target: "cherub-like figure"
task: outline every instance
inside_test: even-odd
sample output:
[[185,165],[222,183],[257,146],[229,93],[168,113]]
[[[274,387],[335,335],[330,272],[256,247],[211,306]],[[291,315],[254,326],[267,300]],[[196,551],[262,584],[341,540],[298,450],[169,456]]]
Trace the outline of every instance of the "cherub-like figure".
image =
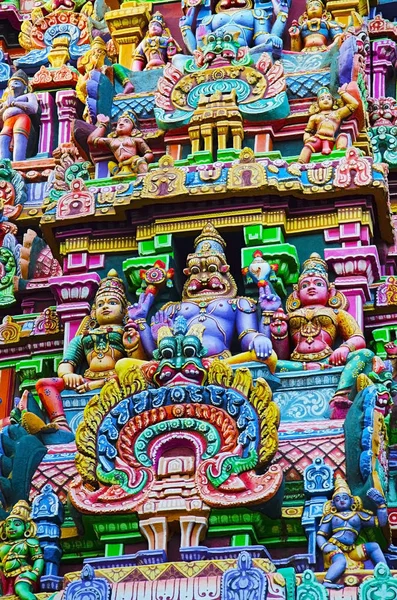
[[331,501],[325,504],[322,517],[317,535],[317,544],[324,555],[325,568],[329,567],[324,580],[325,587],[337,589],[345,586],[337,583],[347,568],[355,565],[355,568],[360,568],[357,564],[370,559],[374,566],[380,562],[387,563],[378,542],[356,543],[362,529],[370,527],[383,527],[388,522],[387,509],[384,497],[380,492],[372,487],[366,494],[377,506],[377,515],[363,509],[361,500],[358,496],[353,496],[348,485],[340,476],[335,479],[335,490]]
[[3,597],[13,593],[21,600],[38,600],[33,591],[44,569],[44,563],[43,554],[36,536],[36,526],[32,520],[30,508],[27,502],[20,500],[13,508],[9,516],[0,524],[0,535],[2,542],[0,546],[0,567]]
[[38,102],[35,94],[30,92],[28,77],[24,71],[18,70],[10,79],[7,87],[0,101],[0,117],[3,122],[3,127],[0,133],[0,158],[4,159],[7,158],[19,161],[26,159],[28,141],[32,126],[30,116],[37,114],[39,110]]
[[329,155],[336,145],[336,149],[342,149],[347,147],[348,140],[345,134],[340,134],[337,138],[336,136],[342,121],[353,114],[359,105],[358,100],[351,95],[347,90],[346,84],[337,91],[341,97],[342,106],[339,107],[328,88],[324,87],[320,89],[317,95],[317,101],[311,106],[310,111],[311,115],[304,133],[304,146],[298,160],[301,163],[309,163],[313,152],[320,152],[324,155]]
[[289,31],[291,38],[291,50],[297,52],[325,52],[329,47],[330,43],[334,42],[338,43],[344,31],[337,22],[333,20],[331,15],[326,9],[322,0],[307,0],[306,5],[306,11],[299,19],[299,21],[293,21]]
[[137,47],[133,57],[133,63],[132,70],[135,71],[149,70],[163,67],[177,52],[181,52],[181,49],[167,29],[161,13],[157,12],[153,14],[148,26],[148,32],[144,38]]
[[141,132],[137,129],[134,118],[131,112],[125,111],[118,119],[116,128],[114,132],[105,137],[106,132],[110,119],[106,115],[99,114],[97,118],[97,124],[96,129],[88,136],[88,143],[91,149],[100,148],[105,148],[110,150],[113,154],[117,162],[109,161],[109,171],[112,176],[119,175],[117,176],[146,173],[148,170],[148,163],[152,162],[154,158],[152,151],[142,137]]

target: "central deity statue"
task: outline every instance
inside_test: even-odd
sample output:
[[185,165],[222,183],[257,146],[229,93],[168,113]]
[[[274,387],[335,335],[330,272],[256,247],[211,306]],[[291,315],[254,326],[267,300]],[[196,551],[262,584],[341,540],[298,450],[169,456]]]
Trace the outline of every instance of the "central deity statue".
[[222,34],[227,32],[232,35],[238,34],[238,42],[240,46],[245,46],[256,52],[269,52],[279,56],[283,46],[282,36],[287,20],[289,7],[286,1],[280,0],[274,0],[260,4],[260,8],[250,0],[219,0],[211,9],[211,13],[202,17],[203,8],[202,3],[192,3],[185,15],[180,22],[183,39],[190,53],[193,54],[195,50],[203,48],[203,38],[211,33]]
[[[155,296],[151,293],[141,295],[138,302],[129,309],[129,317],[139,329],[142,345],[148,357],[152,356],[157,346],[159,328],[166,326],[172,327],[178,316],[183,316],[190,327],[195,324],[201,324],[205,327],[202,342],[207,351],[207,357],[231,358],[230,350],[235,333],[244,353],[252,351],[249,358],[246,353],[241,361],[238,356],[233,357],[233,362],[243,362],[249,360],[268,360],[272,355],[272,346],[269,336],[269,328],[257,314],[257,302],[249,298],[237,296],[237,286],[229,270],[224,251],[225,242],[210,222],[195,240],[195,252],[187,256],[187,268],[183,270],[187,278],[183,288],[181,302],[171,302],[162,307],[153,317],[150,328],[146,321]],[[276,302],[275,309],[280,305],[277,297],[273,296],[266,299],[267,303]]]
[[[335,289],[334,285],[329,283],[327,263],[314,253],[305,261],[298,283],[286,302],[287,314],[280,308],[273,313],[270,327],[274,349],[279,359],[277,363],[277,371],[292,371],[325,369],[331,366],[344,366],[337,390],[330,404],[336,409],[334,417],[344,416],[336,407],[347,409],[351,404],[349,396],[358,375],[363,372],[369,373],[372,369],[373,352],[367,349],[362,331],[353,316],[347,312],[347,299],[343,294]],[[343,339],[342,344],[335,348],[338,339]]]

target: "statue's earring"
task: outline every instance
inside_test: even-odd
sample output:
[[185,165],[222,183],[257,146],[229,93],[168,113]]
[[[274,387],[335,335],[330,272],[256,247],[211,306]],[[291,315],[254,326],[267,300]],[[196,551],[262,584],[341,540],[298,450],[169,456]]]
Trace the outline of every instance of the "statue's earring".
[[336,513],[338,512],[336,507],[333,505],[331,508],[331,513],[335,514]]
[[295,283],[293,292],[287,299],[286,304],[286,308],[288,313],[296,310],[300,308],[301,304],[297,294],[298,290],[298,287]]
[[356,511],[358,508],[356,503],[354,501],[351,505],[351,509],[352,511]]
[[24,537],[26,538],[30,538],[32,536],[32,532],[29,526],[25,531],[24,533]]
[[3,541],[7,541],[7,539],[8,539],[4,528],[2,528],[1,531],[0,535],[0,539]]

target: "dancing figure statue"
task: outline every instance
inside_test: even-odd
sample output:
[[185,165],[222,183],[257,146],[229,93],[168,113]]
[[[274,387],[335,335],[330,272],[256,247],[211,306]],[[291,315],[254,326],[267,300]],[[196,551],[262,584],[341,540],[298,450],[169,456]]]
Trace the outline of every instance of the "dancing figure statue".
[[304,133],[304,146],[299,157],[298,162],[303,163],[309,163],[313,152],[320,152],[324,155],[329,155],[335,147],[338,149],[345,149],[348,144],[347,136],[343,133],[336,137],[337,133],[342,121],[352,115],[358,107],[359,103],[347,90],[346,84],[337,91],[341,97],[342,106],[338,106],[329,89],[325,87],[320,89],[317,96],[317,101],[311,106],[309,111],[311,115]]
[[164,67],[177,52],[181,52],[181,49],[167,29],[162,15],[158,12],[154,13],[148,26],[148,32],[144,38],[137,47],[133,56],[133,60],[132,71],[138,71],[149,70]]
[[[115,376],[114,367],[119,359],[134,355],[138,351],[139,339],[136,332],[126,325],[127,301],[123,282],[118,277],[116,271],[110,270],[106,278],[101,281],[91,310],[91,320],[87,323],[82,323],[80,331],[65,348],[63,358],[58,367],[58,378],[41,379],[36,384],[37,391],[51,422],[56,424],[59,428],[68,431],[69,427],[66,420],[62,403],[61,392],[65,389],[75,390],[79,394],[102,387],[106,381]],[[86,361],[88,366],[83,375],[79,372]]]
[[[183,270],[187,278],[183,288],[181,302],[171,302],[166,304],[154,315],[150,328],[146,320],[154,299],[154,293],[141,294],[138,302],[129,309],[129,317],[139,330],[142,345],[148,357],[152,356],[157,345],[159,329],[164,326],[172,327],[177,317],[182,316],[186,319],[189,328],[195,324],[202,324],[205,328],[202,335],[202,344],[207,350],[207,357],[219,357],[235,363],[256,360],[267,362],[274,366],[275,359],[270,338],[269,326],[257,314],[257,302],[249,298],[237,296],[237,286],[229,270],[224,251],[225,242],[212,224],[208,223],[195,241],[195,252],[187,256],[187,268]],[[274,295],[269,295],[266,299],[267,311],[276,310],[280,305],[280,299]],[[231,358],[231,345],[236,333],[243,353]],[[261,304],[263,296],[267,293],[267,288],[262,288]]]
[[0,570],[2,586],[2,597],[14,594],[21,600],[37,600],[37,596],[33,592],[39,579],[43,572],[45,563],[38,539],[35,537],[37,529],[31,518],[31,511],[27,502],[20,500],[13,508],[10,514],[0,525],[0,535],[2,542],[0,546]]
[[[273,313],[270,327],[274,349],[279,359],[276,370],[280,372],[287,371],[314,370],[329,368],[331,366],[344,366],[337,389],[331,401],[331,406],[334,410],[333,417],[338,418],[344,416],[352,403],[349,396],[358,375],[363,372],[367,374],[372,371],[374,354],[367,349],[363,334],[356,320],[346,311],[347,299],[343,294],[335,289],[334,285],[329,283],[327,263],[314,253],[304,263],[298,283],[286,302],[287,314],[281,309]],[[341,338],[343,343],[335,348],[336,341]]]
[[39,105],[35,94],[30,92],[28,77],[24,71],[18,70],[10,79],[7,87],[0,101],[0,117],[3,122],[3,127],[0,133],[0,158],[4,159],[8,158],[14,161],[21,161],[26,159],[28,143],[32,125],[30,117],[39,113]]
[[106,115],[98,114],[96,128],[92,131],[88,138],[88,143],[92,150],[99,148],[109,149],[113,154],[117,162],[109,161],[109,171],[111,176],[120,176],[146,173],[148,170],[148,163],[152,162],[154,158],[152,151],[142,137],[142,134],[136,126],[135,119],[131,112],[125,111],[118,119],[115,131],[105,137],[106,132],[110,119]]
[[323,52],[329,49],[330,43],[340,43],[343,30],[339,24],[333,20],[331,15],[326,9],[322,0],[307,0],[305,13],[299,19],[299,21],[294,20],[289,30],[291,41],[291,50],[297,52]]
[[371,542],[358,544],[357,539],[362,529],[370,527],[383,527],[388,522],[387,509],[383,495],[373,487],[367,492],[367,496],[377,505],[377,515],[363,509],[361,500],[358,496],[353,496],[348,485],[340,476],[335,479],[335,490],[331,500],[325,504],[316,540],[318,546],[323,553],[325,568],[328,568],[324,581],[325,587],[335,589],[344,588],[343,584],[336,583],[348,568],[362,569],[366,560],[371,560],[374,566],[380,562],[387,563],[378,542]]
[[240,46],[248,46],[252,52],[269,52],[279,57],[283,47],[282,37],[288,16],[289,4],[284,0],[274,0],[263,4],[259,7],[253,6],[252,0],[219,0],[213,8],[210,15],[205,16],[198,25],[201,3],[192,3],[185,15],[180,21],[181,30],[185,44],[191,54],[196,50],[203,48],[203,38],[212,33],[222,36],[226,33],[233,35],[237,34],[237,40]]

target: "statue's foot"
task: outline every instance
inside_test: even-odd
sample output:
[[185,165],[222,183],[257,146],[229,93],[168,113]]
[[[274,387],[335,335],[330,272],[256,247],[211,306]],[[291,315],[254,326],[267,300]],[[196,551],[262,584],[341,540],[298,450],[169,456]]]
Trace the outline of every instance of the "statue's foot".
[[134,86],[129,80],[124,86],[123,93],[126,94],[130,94],[134,93]]
[[344,586],[343,584],[339,584],[324,580],[323,584],[324,586],[325,587],[329,589],[340,589],[344,588]]
[[58,416],[51,421],[51,424],[57,426],[58,430],[70,432],[71,434],[71,430],[65,416]]
[[331,419],[342,419],[346,418],[346,416],[353,402],[347,396],[341,395],[337,395],[332,398],[330,403],[331,413]]

